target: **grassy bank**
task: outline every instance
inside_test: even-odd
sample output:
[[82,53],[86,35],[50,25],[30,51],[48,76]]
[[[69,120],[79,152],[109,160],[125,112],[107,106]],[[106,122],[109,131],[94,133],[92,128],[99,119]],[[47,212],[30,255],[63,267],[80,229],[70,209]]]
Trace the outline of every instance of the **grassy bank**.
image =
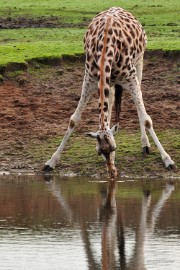
[[[150,137],[151,148],[152,152],[147,158],[143,158],[142,156],[140,140],[140,132],[137,131],[134,133],[126,131],[121,131],[115,137],[117,145],[116,156],[116,165],[119,171],[120,175],[134,175],[132,176],[141,175],[145,176],[148,175],[157,175],[161,176],[174,175],[179,175],[177,171],[176,174],[166,171],[159,152]],[[101,156],[98,156],[95,149],[96,141],[85,136],[77,134],[71,137],[68,146],[64,152],[60,163],[55,170],[55,173],[66,173],[64,174],[73,173],[87,176],[98,175],[102,174],[107,176],[105,163]],[[49,159],[51,154],[54,152],[62,139],[62,137],[56,137],[43,141],[45,142],[31,141],[29,145],[29,154],[34,161],[41,164]],[[179,131],[175,129],[163,131],[157,131],[157,135],[165,148],[177,165],[180,164],[180,158],[179,154],[180,140]]]
[[[120,6],[130,11],[141,21],[148,35],[148,50],[179,51],[179,1],[156,0],[156,2],[139,0],[133,1],[102,1],[98,0],[86,1],[74,0],[62,1],[58,0],[54,1],[43,0],[29,1],[12,0],[10,1],[0,0],[0,23],[1,27],[0,36],[0,69],[10,63],[25,63],[33,59],[52,58],[58,58],[64,55],[83,54],[83,36],[90,21],[98,12],[106,9],[112,6]],[[140,140],[140,132],[130,133],[125,130],[116,135],[116,140],[118,147],[116,155],[116,165],[121,174],[130,175],[140,174],[143,175],[157,173],[160,175],[168,174],[165,169],[158,151],[152,142],[152,154],[146,159],[142,159]],[[98,173],[107,175],[103,159],[96,154],[95,147],[96,142],[78,134],[72,137],[68,146],[62,157],[61,163],[55,172],[65,173],[72,172],[82,175],[94,175]],[[34,164],[42,165],[50,156],[55,150],[62,138],[53,136],[53,138],[42,141],[37,139],[33,141],[32,138],[24,151],[24,159],[28,157],[35,168]],[[179,150],[180,142],[179,130],[172,129],[157,132],[162,143],[177,165],[180,164]],[[9,144],[12,149],[11,153],[15,154],[17,153],[22,160],[22,149],[19,150],[15,145]],[[42,67],[40,72],[44,73],[44,68]],[[15,77],[13,72],[10,77]],[[173,68],[179,69],[178,65]],[[49,22],[52,26],[47,26]],[[39,65],[35,72],[39,69]],[[21,79],[21,82],[26,82]],[[171,80],[174,81],[172,76]]]
[[[44,0],[28,1],[16,0],[8,1],[0,0],[1,9],[0,14],[2,28],[10,24],[9,28],[16,27],[13,29],[1,29],[0,34],[0,66],[4,66],[8,63],[14,62],[23,63],[35,58],[61,57],[63,55],[69,54],[71,55],[83,53],[83,45],[82,40],[86,27],[90,21],[98,12],[106,9],[112,6],[120,6],[132,12],[142,23],[148,35],[148,49],[158,49],[174,51],[179,49],[179,44],[178,39],[179,35],[178,20],[179,1],[167,1],[158,0],[154,2],[138,0],[139,1],[101,1],[93,0],[88,2],[84,0],[68,1],[50,1]],[[55,26],[41,25],[41,20],[43,16],[44,22],[55,22]],[[37,24],[33,26],[34,20],[38,20]],[[31,19],[29,23],[25,23],[27,19]],[[20,26],[20,30],[15,28]],[[26,18],[25,22],[22,18]]]
[[12,29],[4,30],[0,32],[0,36],[1,40],[5,40],[5,42],[1,42],[0,53],[2,57],[0,60],[0,66],[4,66],[12,62],[20,63],[24,63],[33,59],[47,58],[52,57],[59,57],[63,55],[73,55],[83,53],[82,37],[85,30],[80,29],[76,29],[66,28],[64,29]]

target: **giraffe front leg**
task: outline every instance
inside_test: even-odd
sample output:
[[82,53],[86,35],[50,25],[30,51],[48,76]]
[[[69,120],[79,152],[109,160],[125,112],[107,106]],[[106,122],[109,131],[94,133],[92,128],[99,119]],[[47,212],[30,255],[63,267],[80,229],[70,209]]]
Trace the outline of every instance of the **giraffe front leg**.
[[85,76],[84,79],[82,89],[81,97],[79,101],[78,105],[74,113],[71,117],[69,123],[69,125],[65,135],[61,143],[55,152],[52,156],[51,159],[46,162],[42,170],[44,172],[49,172],[53,170],[58,162],[59,162],[61,155],[66,144],[69,139],[75,128],[78,124],[81,118],[81,115],[84,108],[89,100],[90,97],[93,90],[94,83],[90,81],[89,77]]
[[169,170],[174,170],[174,171],[176,170],[176,166],[174,161],[171,158],[169,154],[167,154],[167,153],[164,149],[159,140],[153,128],[153,126],[151,126],[148,130],[155,143],[161,154],[162,159],[165,164],[165,167]]
[[[150,154],[150,145],[148,137],[146,133],[146,130],[144,124],[141,123],[140,118],[139,112],[138,111],[138,116],[140,124],[141,136],[142,152],[143,157],[145,157]],[[136,67],[136,72],[139,83],[139,87],[141,87],[142,78],[143,64],[143,55],[142,55],[139,60],[135,67]]]
[[138,108],[141,110],[142,110],[140,118],[140,121],[142,121],[142,123],[149,132],[151,136],[161,155],[161,156],[166,168],[169,170],[175,170],[176,168],[174,161],[171,158],[169,154],[165,151],[158,138],[154,130],[152,121],[150,116],[146,113],[145,108],[143,110],[141,109],[145,106],[144,105]]
[[[151,118],[150,117],[146,112],[144,108],[144,112],[142,112],[141,117],[142,125],[143,123],[145,127],[149,132],[151,136],[161,155],[161,156],[166,168],[169,170],[175,170],[176,168],[174,161],[171,158],[169,154],[165,151],[158,138],[154,130]],[[139,108],[142,109],[142,108],[143,107]]]
[[175,170],[176,168],[174,161],[171,158],[164,149],[159,140],[153,128],[153,124],[150,116],[147,114],[145,109],[141,91],[138,79],[136,77],[132,79],[129,85],[129,90],[132,96],[138,111],[139,120],[142,126],[144,126],[144,129],[147,129],[149,132],[157,147],[160,152],[161,156],[166,168],[170,170]]
[[76,123],[73,120],[71,121],[72,116],[70,119],[69,126],[63,139],[60,145],[53,155],[52,155],[51,159],[46,162],[42,170],[42,171],[47,172],[49,172],[53,170],[58,162],[59,162],[61,155],[66,144],[69,138],[73,132],[75,127],[75,126],[76,125],[72,126],[72,123]]

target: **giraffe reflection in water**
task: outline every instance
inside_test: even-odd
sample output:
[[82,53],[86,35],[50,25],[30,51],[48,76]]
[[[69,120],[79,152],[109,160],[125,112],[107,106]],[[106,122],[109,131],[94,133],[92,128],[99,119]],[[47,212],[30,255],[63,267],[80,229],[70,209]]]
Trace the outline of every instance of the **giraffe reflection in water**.
[[[124,270],[143,270],[147,269],[145,263],[144,249],[146,237],[146,233],[153,233],[155,225],[157,221],[161,211],[165,203],[171,194],[174,189],[174,185],[168,183],[163,190],[161,196],[152,211],[150,225],[147,221],[147,216],[151,201],[151,194],[150,190],[144,190],[143,194],[141,212],[139,226],[136,232],[135,240],[135,244],[132,253],[131,257],[126,263],[125,244],[125,238],[124,233],[123,218],[121,213],[117,213],[115,196],[116,186],[117,185],[115,181],[111,181],[108,185],[106,198],[103,204],[101,213],[102,225],[102,269],[105,270],[117,269]],[[118,265],[115,259],[115,253],[116,245],[118,250],[119,256],[119,260]],[[118,214],[119,218],[117,219]]]
[[[79,223],[81,235],[88,264],[88,270],[111,270],[115,269],[124,270],[145,270],[147,269],[144,251],[145,245],[146,237],[153,233],[157,221],[160,215],[161,211],[167,200],[171,195],[174,189],[174,185],[170,184],[166,184],[158,201],[155,205],[152,210],[150,209],[151,199],[151,190],[143,190],[142,195],[141,213],[140,214],[138,227],[135,233],[135,243],[132,247],[130,258],[126,254],[126,241],[129,240],[125,238],[125,227],[124,225],[125,221],[120,209],[117,212],[116,201],[116,194],[117,184],[116,180],[110,180],[107,184],[107,188],[106,192],[101,192],[102,194],[101,204],[99,208],[99,221],[101,229],[101,264],[96,260],[94,255],[95,253],[91,244],[91,236],[90,236],[86,221]],[[70,222],[72,218],[73,211],[63,197],[59,185],[56,187],[56,182],[52,181],[49,186],[52,193],[55,196],[59,203],[63,208]],[[148,221],[147,222],[147,216],[148,214]]]

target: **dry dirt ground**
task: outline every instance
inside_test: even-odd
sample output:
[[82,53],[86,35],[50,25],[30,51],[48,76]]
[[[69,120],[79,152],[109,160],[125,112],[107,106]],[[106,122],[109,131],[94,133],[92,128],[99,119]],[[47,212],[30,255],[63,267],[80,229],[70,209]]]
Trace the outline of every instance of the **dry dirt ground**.
[[[32,169],[37,169],[41,164],[35,164],[25,150],[31,140],[39,141],[44,140],[57,135],[63,135],[66,130],[70,116],[74,111],[77,105],[80,95],[84,72],[84,59],[77,57],[73,58],[69,57],[53,64],[41,63],[35,62],[29,63],[27,70],[22,72],[13,71],[16,67],[10,67],[3,72],[3,80],[0,87],[0,170],[12,170],[23,168],[27,170]],[[156,129],[170,129],[179,128],[179,113],[180,105],[178,101],[180,90],[179,86],[180,78],[178,74],[179,66],[179,54],[167,55],[161,52],[147,52],[145,58],[142,88],[145,105],[148,113],[151,115]],[[98,112],[97,93],[95,92],[82,116],[82,120],[76,131],[80,133],[90,131],[96,131],[98,127]],[[135,106],[129,94],[124,92],[122,100],[122,110],[120,120],[121,128],[133,130],[139,128]]]

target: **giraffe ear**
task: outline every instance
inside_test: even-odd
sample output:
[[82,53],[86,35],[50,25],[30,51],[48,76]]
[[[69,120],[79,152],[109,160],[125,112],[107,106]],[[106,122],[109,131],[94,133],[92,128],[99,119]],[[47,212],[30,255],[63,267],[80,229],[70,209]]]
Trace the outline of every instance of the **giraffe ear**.
[[119,129],[119,123],[118,123],[112,127],[111,130],[111,131],[113,135],[117,133]]
[[98,135],[97,132],[89,132],[87,133],[86,134],[86,135],[92,138],[97,138]]

